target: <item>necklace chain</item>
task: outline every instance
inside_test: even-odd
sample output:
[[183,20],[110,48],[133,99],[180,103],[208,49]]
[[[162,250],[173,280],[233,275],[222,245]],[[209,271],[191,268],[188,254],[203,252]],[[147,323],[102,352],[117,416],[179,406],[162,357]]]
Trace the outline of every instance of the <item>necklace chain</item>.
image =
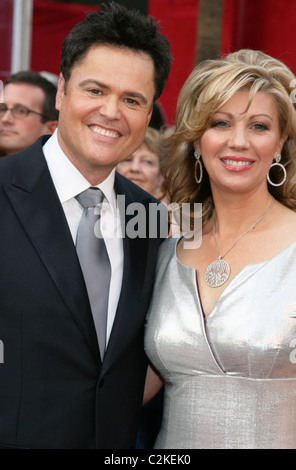
[[220,255],[216,239],[215,232],[215,216],[213,216],[213,236],[218,256],[219,261],[220,260],[237,244],[239,240],[257,225],[267,214],[271,209],[274,203],[274,197],[272,197],[272,201],[270,205],[259,219],[249,227],[246,231],[241,234],[237,240],[235,240],[233,244],[228,248],[226,252],[221,255]]

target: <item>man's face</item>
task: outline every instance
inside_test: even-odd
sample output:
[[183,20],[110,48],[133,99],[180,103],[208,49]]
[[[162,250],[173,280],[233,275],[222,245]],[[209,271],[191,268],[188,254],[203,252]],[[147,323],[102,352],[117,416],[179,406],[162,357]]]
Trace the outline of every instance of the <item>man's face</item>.
[[117,163],[131,155],[141,144],[144,140],[146,129],[150,120],[155,92],[154,77],[154,63],[148,54],[106,45],[97,45],[91,47],[83,59],[74,66],[66,88],[64,78],[60,77],[57,96],[57,108],[59,112],[58,140],[64,152],[70,160],[91,184],[97,184],[105,179]]
[[[48,123],[42,123],[40,115],[32,113],[21,119],[13,117],[12,112],[8,110],[0,119],[0,151],[6,155],[12,154],[24,149],[32,144],[42,135],[50,133]],[[38,113],[42,113],[42,107],[45,97],[43,90],[37,86],[20,83],[12,84],[5,85],[3,96],[5,105],[11,109],[16,105],[20,105]]]

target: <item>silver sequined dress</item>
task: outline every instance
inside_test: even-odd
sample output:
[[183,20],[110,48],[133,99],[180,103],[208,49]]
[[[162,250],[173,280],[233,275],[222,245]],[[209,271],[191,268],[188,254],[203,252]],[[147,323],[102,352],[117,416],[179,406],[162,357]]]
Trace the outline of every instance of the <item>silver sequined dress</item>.
[[202,448],[207,449],[265,449],[296,448],[296,242],[268,261],[244,267],[226,288],[206,320],[203,315],[198,292],[195,270],[180,263],[176,256],[177,239],[173,238],[164,241],[160,252],[155,290],[146,326],[145,348],[152,362],[165,378],[165,393],[163,422],[155,447],[162,449]]

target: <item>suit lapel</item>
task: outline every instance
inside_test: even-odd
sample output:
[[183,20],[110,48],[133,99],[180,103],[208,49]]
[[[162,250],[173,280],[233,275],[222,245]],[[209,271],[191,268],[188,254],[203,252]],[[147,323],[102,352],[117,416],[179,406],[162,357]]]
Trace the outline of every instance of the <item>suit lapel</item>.
[[[124,258],[123,275],[121,292],[113,326],[102,368],[102,374],[121,354],[124,348],[133,336],[135,331],[142,327],[143,319],[138,313],[137,305],[141,294],[146,272],[147,258],[147,240],[142,238],[130,238],[126,235],[123,239]],[[125,213],[120,215],[122,216],[123,231],[133,216],[126,214],[126,207],[135,201],[144,203],[146,211],[147,209],[148,198],[144,197],[142,201],[132,198],[128,187],[125,186],[125,182],[117,174],[115,182],[115,190],[118,195],[125,195],[125,205],[124,209]]]
[[21,157],[17,160],[11,185],[5,185],[5,190],[13,208],[19,219],[24,229],[47,269],[64,302],[89,343],[97,360],[100,360],[98,345],[87,294],[84,282],[76,252],[64,213],[53,184],[42,151],[43,140],[39,139],[36,144],[23,152]]

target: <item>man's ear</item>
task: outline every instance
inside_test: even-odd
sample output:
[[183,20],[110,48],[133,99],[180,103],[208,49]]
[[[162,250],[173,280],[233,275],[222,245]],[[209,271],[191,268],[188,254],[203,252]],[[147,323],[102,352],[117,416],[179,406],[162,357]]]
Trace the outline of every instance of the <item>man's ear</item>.
[[62,74],[62,72],[59,76],[58,86],[57,90],[56,99],[56,109],[59,110],[64,96],[65,94],[65,80]]
[[50,120],[52,121],[47,121],[44,125],[46,133],[47,134],[53,134],[56,129],[58,125],[58,121],[56,120]]
[[152,116],[153,110],[152,108],[149,114],[148,113],[147,121],[147,125],[148,127]]

